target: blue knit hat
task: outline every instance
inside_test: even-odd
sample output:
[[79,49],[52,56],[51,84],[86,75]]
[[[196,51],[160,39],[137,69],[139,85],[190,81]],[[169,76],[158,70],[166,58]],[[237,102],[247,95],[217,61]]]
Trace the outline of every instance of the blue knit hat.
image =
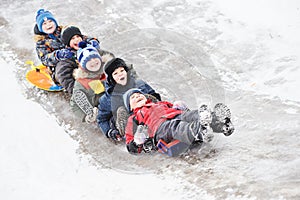
[[83,69],[89,71],[86,67],[87,62],[91,60],[93,58],[99,58],[102,63],[102,61],[101,57],[97,49],[91,45],[90,45],[83,41],[79,43],[79,47],[80,47],[77,52],[77,58],[80,64]]
[[36,23],[38,27],[38,30],[41,32],[45,32],[42,29],[42,25],[44,21],[49,19],[53,21],[56,25],[57,26],[58,26],[57,22],[51,12],[47,11],[43,9],[39,9],[37,12],[36,19]]
[[130,105],[130,96],[135,93],[145,94],[139,89],[137,88],[133,88],[131,89],[130,89],[124,93],[123,97],[123,101],[126,109],[127,109],[128,112],[131,112]]

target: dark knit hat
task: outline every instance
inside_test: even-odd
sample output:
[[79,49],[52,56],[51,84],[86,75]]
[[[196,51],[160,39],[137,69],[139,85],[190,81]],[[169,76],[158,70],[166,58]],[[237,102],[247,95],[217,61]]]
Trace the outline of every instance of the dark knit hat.
[[70,41],[74,35],[80,35],[78,36],[83,37],[82,33],[81,33],[80,29],[74,26],[69,26],[71,27],[68,27],[63,31],[62,36],[63,43],[68,46],[70,46]]
[[105,75],[106,73],[108,83],[112,85],[116,84],[115,83],[115,81],[112,76],[113,73],[117,68],[122,67],[124,68],[127,73],[129,70],[124,60],[120,58],[113,58],[113,59],[107,62],[104,67]]
[[130,105],[130,96],[135,93],[145,94],[139,89],[137,88],[133,88],[131,89],[130,89],[124,93],[123,97],[123,101],[126,109],[127,109],[128,112],[131,112]]
[[36,22],[38,29],[41,32],[45,32],[42,30],[42,26],[45,20],[49,20],[49,19],[53,21],[56,25],[57,26],[58,26],[57,22],[51,12],[47,11],[43,9],[39,9],[37,12],[36,18]]

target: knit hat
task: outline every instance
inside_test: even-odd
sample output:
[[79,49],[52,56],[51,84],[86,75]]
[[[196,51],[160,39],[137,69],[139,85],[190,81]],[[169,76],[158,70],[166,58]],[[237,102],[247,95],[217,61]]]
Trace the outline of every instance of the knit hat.
[[87,62],[91,60],[93,58],[99,58],[102,63],[102,61],[101,57],[97,49],[91,45],[90,45],[85,42],[80,42],[79,45],[80,48],[79,49],[77,52],[77,58],[81,66],[84,70],[89,71],[86,66]]
[[123,97],[123,101],[126,108],[129,113],[131,111],[130,106],[130,96],[135,93],[145,94],[139,89],[137,88],[133,88],[131,89],[130,89],[124,93]]
[[129,70],[124,60],[120,58],[113,58],[113,59],[107,62],[104,67],[104,70],[107,77],[107,80],[109,84],[113,85],[115,84],[115,80],[113,79],[112,75],[115,70],[120,67],[124,67],[125,71],[128,72]]
[[58,24],[51,12],[47,11],[43,9],[39,9],[37,12],[36,19],[36,23],[38,27],[38,30],[41,32],[45,32],[42,29],[42,25],[44,21],[49,19],[53,21],[56,25],[57,27],[58,25]]
[[83,37],[82,33],[81,33],[80,29],[74,26],[69,26],[71,27],[68,27],[63,31],[62,36],[63,43],[68,46],[70,46],[70,41],[74,35],[80,35],[78,36]]

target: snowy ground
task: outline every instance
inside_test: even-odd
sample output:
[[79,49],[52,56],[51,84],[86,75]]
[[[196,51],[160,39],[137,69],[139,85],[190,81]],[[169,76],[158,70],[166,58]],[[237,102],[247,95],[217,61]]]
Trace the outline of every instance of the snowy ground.
[[[104,1],[104,5],[98,1],[22,1],[3,0],[0,6],[0,63],[3,75],[0,81],[2,93],[0,102],[1,116],[1,127],[0,194],[5,199],[129,199],[136,198],[151,199],[155,198],[170,199],[299,199],[300,167],[300,145],[299,141],[300,121],[300,96],[296,87],[300,85],[300,38],[300,3],[296,0],[285,1],[281,0],[267,1],[209,0],[155,1],[148,0],[123,2],[119,0]],[[83,33],[100,38],[102,47],[133,63],[140,76],[162,93],[164,98],[173,99],[184,99],[193,109],[202,103],[213,104],[220,101],[229,105],[232,110],[236,131],[231,137],[216,135],[212,144],[201,150],[193,156],[180,158],[168,158],[160,154],[139,156],[128,155],[123,145],[114,145],[106,140],[96,127],[83,125],[73,119],[63,94],[51,94],[35,89],[23,79],[27,69],[23,65],[25,60],[30,59],[38,63],[32,39],[35,13],[38,8],[45,8],[51,10],[61,24],[74,24],[80,27]]]

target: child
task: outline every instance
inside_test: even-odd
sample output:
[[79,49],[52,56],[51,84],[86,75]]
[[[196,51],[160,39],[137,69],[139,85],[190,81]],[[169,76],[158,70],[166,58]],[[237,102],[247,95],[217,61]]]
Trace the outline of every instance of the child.
[[76,61],[76,55],[77,51],[79,48],[79,43],[83,41],[87,42],[93,46],[99,51],[100,55],[102,55],[107,52],[100,50],[100,46],[98,40],[95,38],[91,38],[82,34],[79,28],[74,26],[70,26],[65,29],[64,30],[62,34],[62,40],[65,45],[69,51],[73,53],[73,57],[68,59],[64,59],[58,62],[56,66],[55,75],[55,79],[64,87],[65,91],[71,95],[72,96],[75,79],[73,75],[74,70],[78,68],[78,65]]
[[[151,141],[151,145],[150,149],[155,149],[157,142],[161,139],[168,143],[175,139],[185,143],[185,144],[190,145],[196,142],[203,142],[203,137],[207,132],[208,125],[210,125],[214,132],[223,132],[223,134],[227,136],[231,135],[234,129],[230,120],[231,115],[229,109],[223,104],[217,104],[215,107],[211,117],[210,113],[206,106],[201,106],[199,110],[184,111],[173,108],[173,104],[165,101],[154,103],[146,98],[142,91],[136,88],[134,88],[127,91],[123,96],[125,107],[131,114],[128,120],[125,133],[127,149],[131,153],[139,153],[143,150],[148,153],[149,149],[149,141]],[[146,133],[144,132],[137,131],[140,124],[146,127]]]
[[[100,99],[99,106],[98,125],[104,134],[109,138],[115,140],[119,140],[124,134],[125,125],[119,125],[122,123],[115,123],[120,121],[120,118],[125,118],[124,122],[127,122],[127,113],[124,109],[124,112],[121,111],[124,106],[123,101],[123,95],[128,89],[133,88],[138,88],[142,90],[146,94],[153,95],[156,99],[160,100],[160,95],[150,86],[144,81],[135,79],[132,75],[132,72],[126,64],[123,59],[119,58],[115,58],[106,63],[104,68],[107,79],[105,83],[106,92]],[[118,127],[114,126],[118,124]],[[124,126],[124,128],[121,127]]]
[[102,82],[105,78],[105,76],[102,72],[103,65],[110,56],[111,58],[111,54],[106,54],[101,56],[96,48],[89,44],[85,42],[81,42],[79,45],[79,49],[77,53],[79,63],[79,67],[76,72],[75,81],[73,92],[70,102],[71,108],[74,113],[78,117],[84,122],[91,123],[95,122],[98,112],[97,106],[98,106],[99,99],[103,94],[105,89]]
[[103,54],[104,52],[100,50],[99,42],[96,38],[92,38],[82,35],[81,31],[76,27],[72,26],[68,27],[63,30],[62,26],[58,26],[57,22],[54,17],[50,12],[43,9],[37,10],[36,23],[35,28],[34,28],[36,44],[36,50],[39,58],[44,65],[48,67],[50,73],[53,80],[63,86],[63,87],[67,93],[72,94],[75,80],[73,74],[74,69],[78,68],[76,61],[76,52],[79,48],[78,46],[79,42],[84,41],[88,42],[94,46]]
[[60,60],[69,59],[75,55],[70,50],[66,49],[64,44],[62,41],[61,35],[62,27],[57,25],[58,24],[52,13],[43,9],[38,9],[36,17],[36,24],[34,28],[34,32],[35,34],[34,38],[36,42],[36,50],[37,54],[43,65],[47,66],[52,77],[55,81],[54,74],[55,76],[55,68],[57,64]]

